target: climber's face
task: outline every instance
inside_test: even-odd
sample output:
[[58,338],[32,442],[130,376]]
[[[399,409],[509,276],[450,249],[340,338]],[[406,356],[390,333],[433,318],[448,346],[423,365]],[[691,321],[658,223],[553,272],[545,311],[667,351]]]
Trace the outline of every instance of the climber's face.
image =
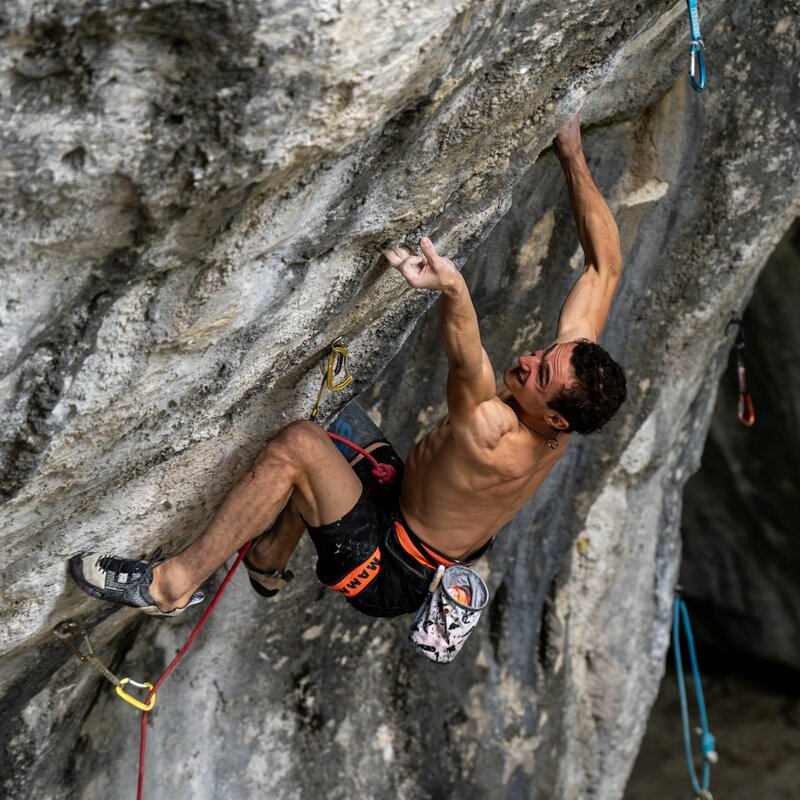
[[503,377],[504,384],[524,412],[535,417],[537,421],[543,420],[552,427],[562,428],[560,421],[554,422],[553,416],[564,419],[548,405],[559,395],[563,389],[569,388],[574,378],[571,367],[571,358],[576,342],[566,343],[554,343],[545,349],[538,350],[530,354],[519,356],[516,363],[505,370]]

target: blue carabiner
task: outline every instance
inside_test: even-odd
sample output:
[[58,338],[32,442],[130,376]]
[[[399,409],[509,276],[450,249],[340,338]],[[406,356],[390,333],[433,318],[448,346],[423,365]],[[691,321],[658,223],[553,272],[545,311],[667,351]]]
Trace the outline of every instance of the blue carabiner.
[[704,44],[700,30],[698,0],[687,0],[689,15],[691,37],[692,41],[690,51],[689,77],[692,88],[699,93],[704,90],[706,82],[706,73],[703,54]]
[[706,74],[703,51],[703,39],[692,40],[690,54],[689,77],[691,86],[696,92],[700,93],[704,90],[706,83]]

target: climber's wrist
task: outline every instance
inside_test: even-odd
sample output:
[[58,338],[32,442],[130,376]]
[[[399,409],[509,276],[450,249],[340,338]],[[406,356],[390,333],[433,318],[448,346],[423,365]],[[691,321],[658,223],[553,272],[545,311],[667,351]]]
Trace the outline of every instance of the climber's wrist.
[[573,164],[578,164],[585,163],[585,158],[582,145],[579,141],[578,144],[567,147],[562,146],[556,149],[556,154],[563,167]]

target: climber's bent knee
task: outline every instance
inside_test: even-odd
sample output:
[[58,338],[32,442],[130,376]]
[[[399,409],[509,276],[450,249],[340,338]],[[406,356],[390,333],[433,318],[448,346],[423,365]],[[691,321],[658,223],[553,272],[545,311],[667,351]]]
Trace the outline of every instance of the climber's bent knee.
[[346,460],[318,425],[307,421],[299,421],[290,424],[280,431],[258,456],[254,468],[255,478],[270,481],[277,471],[288,478],[292,485],[292,497],[303,519],[310,525],[326,524],[340,518],[356,504],[361,492],[361,484]]
[[327,437],[316,424],[306,421],[298,421],[289,424],[282,429],[265,445],[256,458],[254,468],[269,473],[276,469],[295,475],[304,469],[307,463],[312,462],[318,457],[321,448],[327,448]]

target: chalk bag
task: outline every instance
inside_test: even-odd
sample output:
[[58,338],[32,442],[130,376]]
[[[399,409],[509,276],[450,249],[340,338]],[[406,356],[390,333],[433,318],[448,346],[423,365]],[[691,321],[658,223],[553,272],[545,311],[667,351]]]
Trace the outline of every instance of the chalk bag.
[[417,613],[410,630],[409,642],[417,652],[435,663],[449,663],[456,657],[472,631],[476,626],[489,599],[489,592],[485,583],[475,571],[463,565],[455,565],[445,568],[440,566],[432,585],[431,593]]

